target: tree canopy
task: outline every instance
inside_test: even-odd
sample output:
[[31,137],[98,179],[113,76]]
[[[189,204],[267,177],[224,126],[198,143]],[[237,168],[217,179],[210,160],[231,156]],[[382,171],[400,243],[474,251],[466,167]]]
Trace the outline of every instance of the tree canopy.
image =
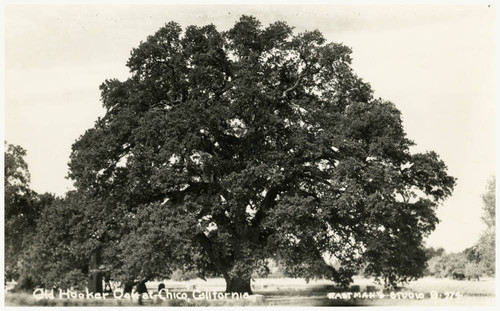
[[[182,27],[171,21],[133,49],[127,64],[131,74],[125,81],[107,80],[101,85],[101,97],[106,113],[73,144],[69,166],[77,191],[95,202],[85,206],[95,225],[85,236],[103,250],[102,263],[113,263],[114,273],[131,280],[144,280],[167,276],[176,268],[195,270],[202,275],[214,272],[222,274],[227,281],[227,291],[250,292],[250,276],[271,258],[282,265],[289,276],[310,278],[325,277],[345,285],[362,264],[373,275],[390,285],[422,276],[426,258],[421,240],[432,231],[438,221],[434,210],[453,190],[455,179],[447,174],[445,165],[434,152],[411,154],[413,142],[406,137],[399,110],[390,102],[374,97],[370,85],[359,78],[351,68],[351,49],[342,44],[328,42],[318,30],[294,34],[291,26],[279,21],[265,27],[254,17],[242,16],[229,31],[218,31],[214,25]],[[328,257],[337,263],[333,268]]]

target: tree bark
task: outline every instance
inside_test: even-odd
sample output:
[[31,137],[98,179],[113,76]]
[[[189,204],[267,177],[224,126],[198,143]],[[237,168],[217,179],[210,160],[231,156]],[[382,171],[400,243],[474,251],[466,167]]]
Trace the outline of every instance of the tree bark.
[[133,285],[134,287],[135,283],[132,281],[127,281],[126,283],[125,281],[124,288],[123,292],[126,293],[132,294]]
[[226,292],[229,293],[238,293],[242,294],[247,293],[252,296],[251,284],[250,283],[250,279],[240,278],[236,277],[236,278],[225,277],[226,283]]
[[250,296],[252,293],[250,281],[250,277],[246,278],[238,277],[230,277],[228,271],[228,267],[232,265],[227,259],[225,260],[215,251],[209,238],[205,234],[201,233],[195,237],[215,265],[223,275],[225,279],[226,283],[226,293],[248,293]]
[[136,292],[140,294],[147,293],[146,281],[141,281],[137,286]]
[[89,264],[89,274],[88,283],[87,288],[88,286],[88,291],[92,293],[101,293],[103,292],[102,281],[102,273],[98,271],[98,269],[100,262],[100,249],[96,249],[91,255],[90,261]]

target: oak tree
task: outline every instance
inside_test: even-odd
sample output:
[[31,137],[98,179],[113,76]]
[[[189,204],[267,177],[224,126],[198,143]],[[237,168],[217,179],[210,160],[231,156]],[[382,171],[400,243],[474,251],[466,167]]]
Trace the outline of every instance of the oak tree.
[[271,258],[283,266],[287,275],[308,278],[328,278],[345,285],[362,264],[373,276],[392,284],[421,276],[426,260],[421,240],[434,229],[437,222],[435,208],[451,194],[456,180],[447,174],[445,165],[434,152],[411,154],[410,147],[414,144],[405,136],[400,111],[390,102],[374,97],[370,85],[359,78],[351,68],[351,49],[342,44],[328,42],[318,30],[294,34],[292,28],[282,21],[264,27],[253,17],[243,15],[229,31],[218,31],[214,25],[182,27],[171,21],[133,49],[127,64],[131,76],[124,81],[106,80],[101,86],[101,97],[106,113],[74,143],[69,166],[76,188],[98,202],[90,206],[97,227],[87,237],[96,241],[104,253],[102,263],[112,263],[117,274],[136,282],[167,276],[174,269],[192,269],[204,273],[216,271],[225,278],[228,292],[251,292],[250,276]]

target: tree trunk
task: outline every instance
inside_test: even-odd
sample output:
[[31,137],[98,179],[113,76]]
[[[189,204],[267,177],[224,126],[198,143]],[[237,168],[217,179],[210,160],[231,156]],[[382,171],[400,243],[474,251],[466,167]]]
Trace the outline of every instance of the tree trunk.
[[137,286],[136,292],[140,294],[147,293],[146,281],[141,281]]
[[226,283],[226,293],[248,293],[250,296],[252,293],[250,281],[250,277],[247,278],[243,277],[230,277],[228,273],[228,267],[231,266],[231,262],[223,259],[220,255],[214,248],[209,238],[205,234],[201,233],[196,235],[196,239],[201,245],[211,260],[223,275],[225,279]]
[[96,249],[91,255],[90,261],[89,264],[89,274],[88,283],[87,288],[88,286],[88,291],[92,293],[101,293],[103,292],[102,283],[102,273],[98,271],[98,269],[100,262],[100,249]]
[[124,284],[124,288],[123,292],[126,293],[132,294],[133,285],[134,287],[135,283],[132,281],[133,282],[129,281]]
[[227,277],[225,278],[226,282],[226,292],[229,293],[248,293],[250,296],[252,293],[250,279],[238,278],[233,278]]

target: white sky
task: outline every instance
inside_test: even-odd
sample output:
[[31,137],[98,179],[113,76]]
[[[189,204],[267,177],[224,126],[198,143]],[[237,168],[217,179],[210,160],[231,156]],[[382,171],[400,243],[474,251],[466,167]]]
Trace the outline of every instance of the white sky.
[[62,196],[71,184],[65,178],[72,143],[103,113],[98,86],[107,78],[125,79],[129,73],[125,64],[132,48],[169,21],[174,20],[183,26],[213,23],[221,30],[229,29],[242,14],[254,14],[265,26],[277,20],[285,20],[298,31],[319,29],[329,41],[342,42],[353,49],[353,66],[358,75],[371,84],[376,96],[392,101],[402,111],[405,128],[409,138],[417,143],[416,151],[435,150],[448,166],[450,175],[459,178],[455,192],[438,211],[441,222],[427,241],[428,246],[441,246],[450,251],[459,251],[474,244],[484,227],[481,221],[481,198],[487,181],[495,172],[495,8],[483,4],[434,6],[426,5],[375,5],[337,6],[315,5],[234,6],[220,5],[198,6],[83,5],[79,6],[43,5],[5,6],[5,138],[9,143],[20,145],[28,151],[27,160],[32,179],[31,187],[38,192],[51,192]]

